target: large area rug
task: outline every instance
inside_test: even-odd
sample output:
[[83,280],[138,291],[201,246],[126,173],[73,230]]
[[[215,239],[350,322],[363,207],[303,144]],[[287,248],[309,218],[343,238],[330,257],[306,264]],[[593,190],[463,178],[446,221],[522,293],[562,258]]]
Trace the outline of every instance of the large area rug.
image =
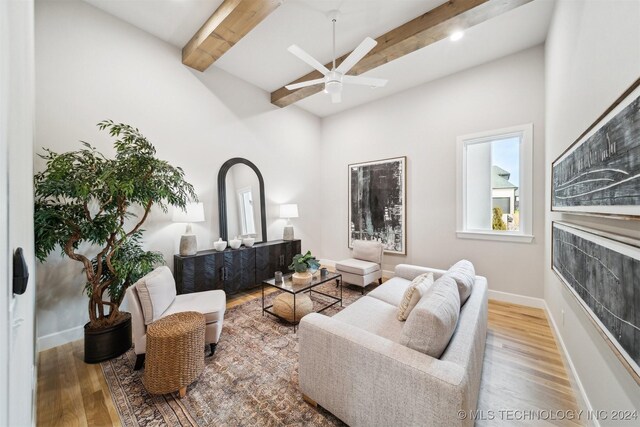
[[[298,341],[292,327],[270,315],[261,313],[261,299],[257,298],[226,311],[221,339],[214,356],[205,359],[205,370],[198,380],[190,386],[186,398],[180,399],[175,395],[149,395],[142,384],[143,370],[133,371],[135,356],[132,350],[117,358],[101,364],[102,368],[123,425],[128,426],[328,426],[343,425],[337,418],[320,408],[316,409],[304,402],[298,389]],[[343,308],[354,302],[362,295],[359,289],[344,286],[343,291]],[[334,283],[328,283],[317,288],[323,292],[336,295],[338,291]],[[337,304],[323,313],[330,316],[340,311],[341,307]],[[272,299],[277,293],[269,296],[268,300]]]

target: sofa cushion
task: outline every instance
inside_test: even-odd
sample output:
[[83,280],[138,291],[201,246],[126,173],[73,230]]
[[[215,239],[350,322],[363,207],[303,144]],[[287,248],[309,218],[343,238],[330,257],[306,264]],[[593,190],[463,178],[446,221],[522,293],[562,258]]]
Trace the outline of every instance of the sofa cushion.
[[381,264],[382,262],[383,247],[381,243],[376,241],[371,241],[355,240],[353,243],[353,258],[376,263]]
[[400,343],[408,347],[436,358],[440,357],[447,346],[455,330],[460,312],[460,298],[456,283],[451,277],[443,276],[436,281],[411,312],[402,329]]
[[336,271],[343,271],[360,275],[366,275],[376,271],[380,270],[380,265],[376,263],[352,258],[353,259],[347,259],[336,263]]
[[460,297],[460,305],[462,306],[466,301],[471,293],[473,284],[475,281],[475,270],[473,264],[467,260],[460,260],[448,270],[446,274],[456,282]]
[[143,313],[145,325],[148,325],[154,321],[159,319],[165,311],[173,302],[176,296],[176,289],[174,279],[170,269],[166,266],[161,266],[141,278],[135,285],[137,293]]
[[405,292],[402,300],[398,308],[398,312],[397,319],[404,322],[408,317],[410,313],[420,300],[422,298],[434,283],[433,273],[426,273],[418,276],[413,280]]
[[209,324],[223,320],[226,309],[226,295],[224,291],[220,290],[213,290],[208,291],[178,295],[173,302],[161,316],[164,317],[178,312],[193,311],[204,314],[206,323]]
[[375,298],[392,305],[398,308],[405,292],[412,282],[400,277],[392,277],[376,288],[367,294],[367,296]]
[[397,320],[396,316],[397,312],[397,307],[374,298],[368,296],[364,296],[340,312],[334,315],[332,318],[367,331],[395,342],[399,341],[402,331],[402,327],[403,323]]

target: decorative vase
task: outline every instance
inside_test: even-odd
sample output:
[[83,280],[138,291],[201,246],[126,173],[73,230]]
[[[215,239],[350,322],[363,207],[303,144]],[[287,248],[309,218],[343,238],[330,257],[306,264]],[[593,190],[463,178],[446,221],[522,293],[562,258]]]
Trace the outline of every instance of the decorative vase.
[[232,249],[236,249],[240,248],[241,244],[242,244],[242,240],[237,237],[236,238],[229,241],[229,245]]
[[217,251],[223,251],[225,250],[227,246],[227,242],[222,240],[221,237],[218,241],[214,242],[214,249]]
[[311,283],[313,276],[309,271],[304,271],[306,272],[295,272],[292,276],[292,280],[293,284],[300,285],[305,285]]

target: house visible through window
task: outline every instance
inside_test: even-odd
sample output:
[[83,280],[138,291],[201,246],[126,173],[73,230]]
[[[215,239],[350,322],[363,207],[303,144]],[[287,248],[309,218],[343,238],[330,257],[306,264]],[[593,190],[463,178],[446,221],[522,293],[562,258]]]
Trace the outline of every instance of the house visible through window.
[[503,240],[495,236],[502,235],[511,240],[526,241],[531,239],[531,163],[532,125],[525,125],[512,128],[459,137],[458,142],[458,236],[468,238],[485,238]]
[[491,146],[491,189],[492,205],[491,203],[492,227],[493,230],[506,230],[515,231],[519,230],[519,213],[517,201],[519,187],[520,149],[521,137],[510,137],[510,138],[495,140],[490,142]]

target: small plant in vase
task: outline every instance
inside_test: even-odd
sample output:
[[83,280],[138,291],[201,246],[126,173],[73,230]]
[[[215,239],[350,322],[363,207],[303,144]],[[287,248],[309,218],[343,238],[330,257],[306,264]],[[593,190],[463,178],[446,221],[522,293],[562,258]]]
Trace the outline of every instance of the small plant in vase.
[[298,254],[293,257],[293,261],[288,269],[292,269],[296,272],[292,276],[292,280],[294,284],[307,284],[311,282],[314,274],[320,267],[320,263],[316,259],[309,250],[304,254]]

